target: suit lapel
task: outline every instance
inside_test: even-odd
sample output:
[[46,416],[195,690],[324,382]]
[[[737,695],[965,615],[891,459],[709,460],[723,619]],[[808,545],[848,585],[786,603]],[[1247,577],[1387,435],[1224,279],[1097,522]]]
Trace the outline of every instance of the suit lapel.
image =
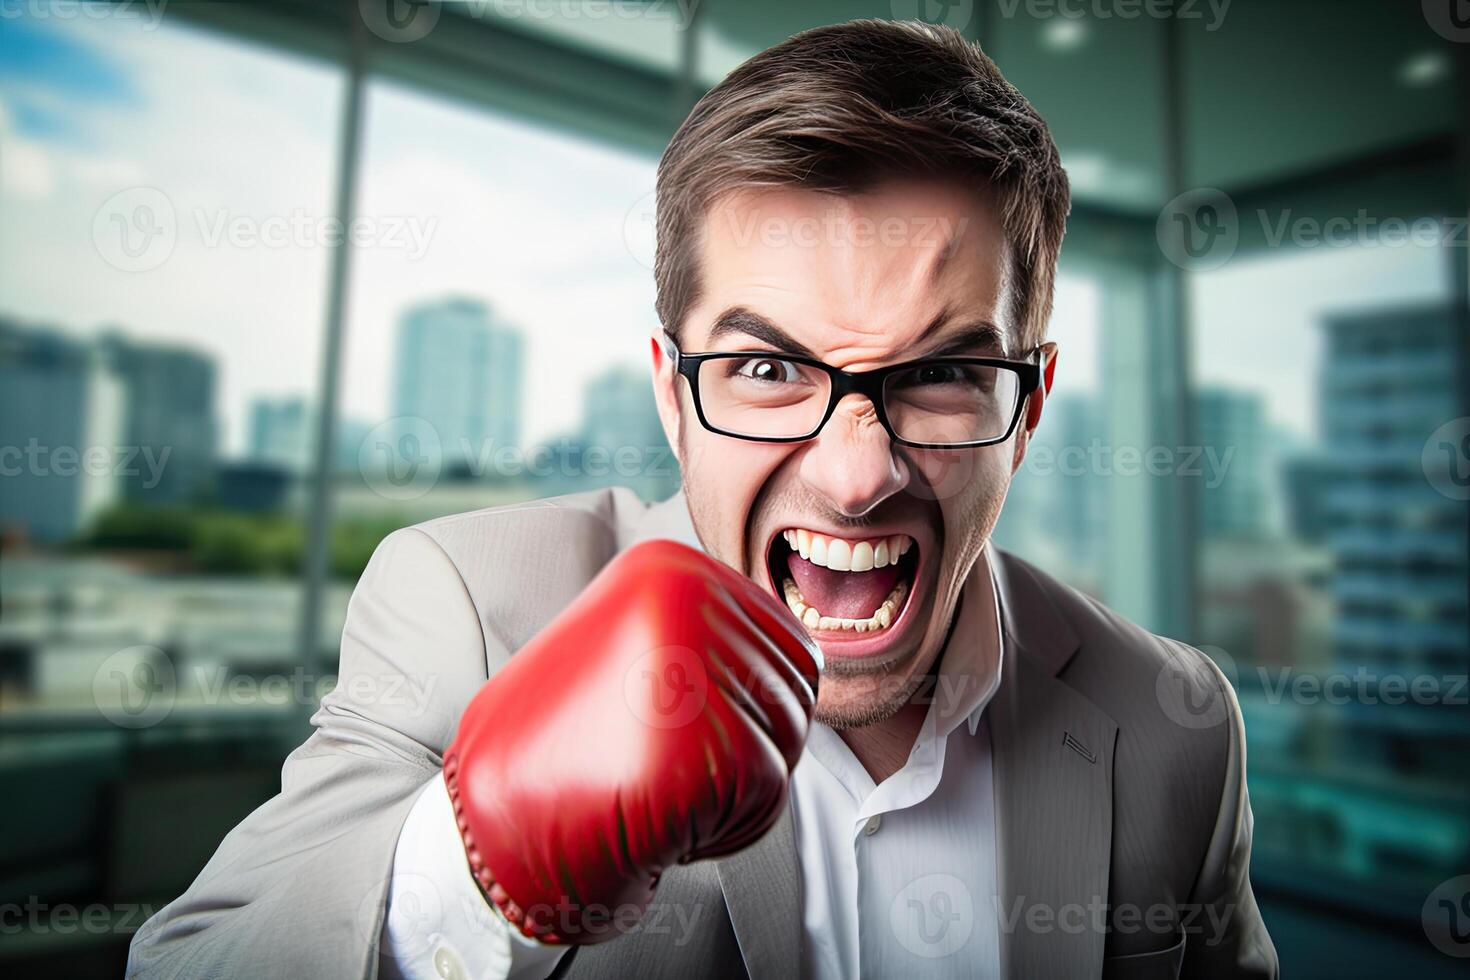
[[634,519],[620,539],[620,548],[625,548],[642,541],[658,538],[673,539],[696,549],[704,550],[695,532],[684,495],[680,492],[663,501],[651,505]]
[[768,978],[795,977],[800,974],[802,917],[800,879],[790,802],[771,831],[755,845],[716,863],[729,915],[749,976],[761,980]]
[[1001,554],[994,564],[1006,639],[1002,683],[988,711],[995,779],[1002,971],[1008,977],[1101,975],[1103,965],[1112,828],[1112,761],[1118,726],[1102,711],[1055,676],[1077,650],[1078,640],[1023,565]]

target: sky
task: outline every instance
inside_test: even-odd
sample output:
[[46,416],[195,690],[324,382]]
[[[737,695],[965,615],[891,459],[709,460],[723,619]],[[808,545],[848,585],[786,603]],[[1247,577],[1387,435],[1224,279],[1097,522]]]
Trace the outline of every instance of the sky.
[[1405,245],[1401,247],[1359,245],[1264,252],[1256,256],[1235,258],[1217,270],[1192,274],[1190,282],[1193,370],[1197,386],[1215,385],[1258,394],[1265,402],[1270,423],[1308,441],[1319,436],[1317,367],[1323,358],[1321,319],[1325,314],[1379,308],[1391,309],[1443,297],[1448,293],[1449,267],[1442,250]]

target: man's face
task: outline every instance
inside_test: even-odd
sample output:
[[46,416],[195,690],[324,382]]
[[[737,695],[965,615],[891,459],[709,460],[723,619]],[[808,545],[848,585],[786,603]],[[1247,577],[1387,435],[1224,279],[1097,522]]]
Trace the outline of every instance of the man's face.
[[[1040,392],[1006,443],[962,450],[919,450],[893,444],[869,399],[846,395],[815,439],[791,444],[749,442],[710,432],[699,424],[687,384],[655,348],[655,388],[664,425],[679,454],[693,525],[706,549],[768,589],[803,619],[826,657],[816,717],[837,728],[878,723],[896,712],[922,683],[943,646],[962,586],[990,534],[1039,412]],[[894,183],[854,197],[787,188],[737,192],[719,199],[706,216],[700,265],[702,292],[681,328],[679,345],[684,352],[747,351],[804,354],[856,373],[933,354],[1020,357],[1011,320],[1010,263],[999,217],[984,195],[944,183]]]

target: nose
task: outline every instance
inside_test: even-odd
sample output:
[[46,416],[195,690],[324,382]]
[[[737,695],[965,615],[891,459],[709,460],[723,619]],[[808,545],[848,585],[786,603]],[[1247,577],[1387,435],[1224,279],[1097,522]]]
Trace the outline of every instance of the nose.
[[862,516],[905,487],[910,479],[909,466],[893,452],[893,445],[871,401],[861,395],[851,394],[840,401],[832,416],[801,459],[800,476],[805,484],[823,497],[843,516],[854,517]]

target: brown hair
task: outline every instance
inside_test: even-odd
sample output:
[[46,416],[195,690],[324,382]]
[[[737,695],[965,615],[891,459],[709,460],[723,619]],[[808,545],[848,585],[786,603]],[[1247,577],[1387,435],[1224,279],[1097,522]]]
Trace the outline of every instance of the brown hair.
[[973,179],[989,189],[999,207],[1012,258],[1014,310],[1023,352],[1043,341],[1053,299],[1055,270],[1070,204],[1069,185],[1047,125],[979,47],[951,28],[910,21],[859,20],[804,31],[744,62],[701,99],[673,137],[659,163],[657,185],[656,310],[666,330],[676,335],[699,294],[699,234],[709,205],[720,195],[742,188],[791,185],[850,194],[883,177],[916,174]]

